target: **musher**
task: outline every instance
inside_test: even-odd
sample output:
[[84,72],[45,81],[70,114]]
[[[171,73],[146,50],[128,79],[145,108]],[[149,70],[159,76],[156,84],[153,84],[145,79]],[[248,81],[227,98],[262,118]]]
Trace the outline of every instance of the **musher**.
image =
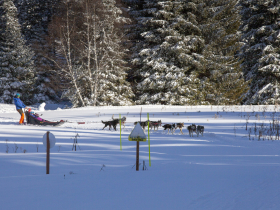
[[19,123],[20,125],[24,124],[24,113],[22,109],[25,108],[23,109],[27,109],[26,105],[20,100],[20,95],[21,94],[17,93],[14,98],[14,103],[16,107],[17,112],[18,111],[21,116]]

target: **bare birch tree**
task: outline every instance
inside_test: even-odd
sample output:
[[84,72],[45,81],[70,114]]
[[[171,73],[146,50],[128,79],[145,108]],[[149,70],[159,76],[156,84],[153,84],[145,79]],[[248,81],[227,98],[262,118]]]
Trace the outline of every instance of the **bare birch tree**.
[[54,25],[54,31],[59,30],[56,34],[56,40],[55,44],[57,53],[55,58],[53,59],[59,68],[63,76],[67,76],[67,78],[70,82],[70,86],[63,96],[68,96],[75,106],[80,106],[115,105],[125,105],[132,104],[131,101],[133,94],[131,89],[126,81],[126,71],[124,58],[125,54],[121,46],[121,33],[118,33],[119,29],[114,26],[118,22],[123,19],[117,17],[121,15],[121,10],[116,7],[115,0],[104,0],[96,1],[85,0],[78,2],[73,1],[71,5],[69,1],[63,5],[65,8],[62,12],[60,23]]
[[82,75],[81,68],[80,66],[75,65],[76,60],[76,56],[75,49],[73,41],[75,40],[76,36],[76,32],[75,19],[73,15],[70,15],[73,13],[72,8],[72,5],[68,2],[63,3],[65,11],[60,11],[63,13],[63,17],[55,18],[50,27],[52,34],[54,40],[56,53],[54,58],[50,58],[56,65],[59,70],[62,79],[67,81],[71,83],[71,88],[67,90],[64,94],[64,96],[68,97],[73,100],[74,104],[80,104],[81,106],[85,106],[85,103],[81,93],[81,88],[78,83]]

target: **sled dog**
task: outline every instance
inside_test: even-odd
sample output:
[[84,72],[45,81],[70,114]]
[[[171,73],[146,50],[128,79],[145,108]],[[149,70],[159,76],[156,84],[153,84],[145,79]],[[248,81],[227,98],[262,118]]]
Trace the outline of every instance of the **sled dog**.
[[149,126],[150,124],[151,130],[153,127],[155,131],[156,127],[158,131],[159,125],[160,127],[162,123],[161,120],[157,120],[159,121],[150,121]]
[[203,137],[204,130],[204,126],[198,125],[197,128],[197,130],[196,131],[198,137],[200,133]]
[[145,132],[145,127],[149,126],[148,125],[148,121],[138,122],[140,121],[136,122],[134,122],[134,126],[135,125],[139,122],[140,124],[140,125],[143,129]]
[[168,135],[170,130],[172,132],[172,135],[175,130],[175,123],[172,124],[166,124],[162,126],[164,129],[164,130],[168,130]]
[[175,128],[174,133],[176,129],[179,128],[180,129],[180,133],[183,134],[184,134],[182,130],[184,126],[184,123],[177,123],[175,124]]
[[196,126],[197,125],[193,124],[187,127],[187,128],[189,132],[189,135],[193,137],[193,133],[196,132]]
[[121,123],[124,129],[125,126],[126,118],[125,116],[120,119],[117,119],[112,117],[113,120],[121,120]]
[[116,127],[118,123],[119,125],[119,119],[114,119],[116,120],[108,121],[101,121],[104,125],[103,129],[102,130],[106,127],[109,126],[109,129],[110,131],[112,126],[116,132]]

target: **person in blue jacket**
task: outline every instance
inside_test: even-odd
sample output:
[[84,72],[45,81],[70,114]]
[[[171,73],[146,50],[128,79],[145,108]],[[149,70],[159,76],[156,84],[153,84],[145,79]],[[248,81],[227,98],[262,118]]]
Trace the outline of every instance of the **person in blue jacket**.
[[19,113],[21,116],[19,123],[19,124],[23,124],[24,122],[24,113],[22,109],[25,108],[23,109],[27,109],[26,105],[20,100],[20,95],[21,94],[17,93],[14,98],[14,103],[16,107],[16,109]]

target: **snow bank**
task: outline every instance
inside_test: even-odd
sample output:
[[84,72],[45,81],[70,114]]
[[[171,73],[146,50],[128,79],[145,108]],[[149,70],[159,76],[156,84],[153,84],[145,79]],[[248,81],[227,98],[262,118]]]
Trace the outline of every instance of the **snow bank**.
[[16,105],[10,104],[4,104],[0,103],[0,113],[10,113],[17,112],[15,106]]

